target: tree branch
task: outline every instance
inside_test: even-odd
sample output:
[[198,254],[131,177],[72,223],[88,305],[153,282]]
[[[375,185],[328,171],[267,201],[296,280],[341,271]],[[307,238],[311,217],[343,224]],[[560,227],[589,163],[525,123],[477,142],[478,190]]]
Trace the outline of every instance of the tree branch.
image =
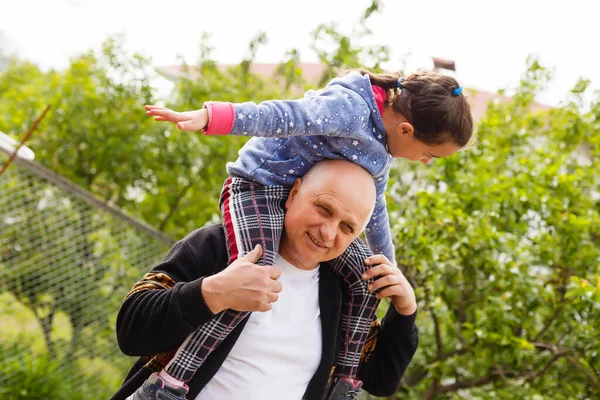
[[464,292],[461,291],[461,301],[452,303],[450,302],[444,292],[440,293],[440,297],[444,300],[449,310],[451,310],[456,317],[456,322],[455,327],[456,333],[458,340],[464,347],[465,341],[464,337],[461,332],[462,324],[465,320],[464,307],[464,300],[462,297]]
[[568,362],[572,364],[575,368],[585,375],[587,379],[591,382],[594,387],[599,388],[600,388],[600,381],[593,376],[591,372],[586,369],[574,356],[567,354],[565,357]]
[[408,387],[412,387],[416,385],[426,377],[428,373],[428,371],[426,368],[422,368],[403,379],[401,385],[404,386]]
[[567,289],[566,285],[567,285],[569,276],[568,269],[562,264],[558,266],[561,272],[559,278],[557,290],[560,294],[560,299],[558,303],[555,307],[553,314],[551,316],[546,322],[544,326],[532,340],[533,341],[538,341],[542,336],[550,327],[561,311],[562,305],[565,301],[565,297]]
[[184,186],[182,190],[178,193],[174,201],[170,206],[171,206],[167,214],[160,223],[158,227],[159,231],[164,231],[164,228],[169,220],[178,208],[180,203],[182,199],[190,188],[191,188],[192,184],[191,183],[185,186]]
[[435,333],[436,345],[436,360],[440,360],[442,356],[442,352],[443,346],[439,324],[439,322],[435,313],[430,305],[429,291],[426,285],[424,285],[425,291],[425,297],[427,304],[427,308],[431,315],[433,321]]
[[430,311],[432,319],[434,324],[436,343],[436,360],[440,360],[442,356],[442,350],[443,346],[442,342],[440,329],[438,320],[436,315],[430,307]]
[[559,354],[564,355],[566,360],[570,363],[578,370],[585,375],[588,380],[596,387],[600,387],[600,380],[591,373],[596,371],[591,372],[582,365],[572,354],[568,354],[567,350],[563,348],[553,344],[531,342],[538,350],[547,350],[551,352],[556,355]]
[[[412,387],[416,385],[423,379],[427,376],[428,372],[427,368],[420,368],[420,369],[406,377],[403,381],[402,386],[408,387]],[[469,352],[469,350],[465,348],[461,348],[450,352],[443,353],[441,357],[440,357],[438,361],[444,361],[452,357],[458,356]]]
[[538,341],[543,335],[550,327],[554,321],[558,316],[561,310],[561,305],[564,303],[565,299],[566,288],[563,284],[559,290],[561,294],[561,298],[552,315],[546,322],[542,329],[536,334],[532,341]]
[[50,109],[50,105],[47,105],[42,113],[34,122],[30,128],[25,134],[23,139],[18,144],[6,162],[2,166],[0,169],[0,176],[5,172],[10,164],[15,158],[21,148],[30,137],[41,121],[46,115]]
[[453,392],[463,389],[478,387],[483,386],[496,381],[502,378],[522,379],[528,381],[544,374],[552,364],[565,354],[559,353],[552,356],[539,370],[533,371],[527,371],[519,372],[512,370],[497,369],[493,371],[487,376],[462,380],[449,385],[433,386],[428,389],[424,397],[425,399],[427,394],[431,399],[436,395],[444,393]]

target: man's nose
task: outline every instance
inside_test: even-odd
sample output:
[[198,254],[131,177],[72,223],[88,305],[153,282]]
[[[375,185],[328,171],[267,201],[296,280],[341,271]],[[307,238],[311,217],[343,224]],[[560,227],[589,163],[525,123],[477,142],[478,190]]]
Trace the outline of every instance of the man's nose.
[[334,224],[330,222],[326,222],[321,225],[321,233],[324,241],[328,241],[326,242],[332,241],[335,239],[336,229]]
[[426,165],[430,163],[432,159],[431,157],[425,157],[420,160],[423,164],[425,164]]

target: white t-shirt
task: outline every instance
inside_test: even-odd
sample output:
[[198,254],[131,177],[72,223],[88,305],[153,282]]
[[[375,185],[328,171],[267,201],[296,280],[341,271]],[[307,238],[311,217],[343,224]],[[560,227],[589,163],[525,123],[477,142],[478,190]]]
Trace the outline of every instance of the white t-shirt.
[[278,255],[275,265],[281,268],[282,273],[279,279],[282,286],[278,301],[272,304],[272,309],[267,312],[253,312],[228,356],[218,371],[196,398],[196,400],[230,400],[234,399],[255,400],[288,400],[301,399],[320,362],[322,354],[322,337],[319,298],[319,267],[309,271],[298,269]]

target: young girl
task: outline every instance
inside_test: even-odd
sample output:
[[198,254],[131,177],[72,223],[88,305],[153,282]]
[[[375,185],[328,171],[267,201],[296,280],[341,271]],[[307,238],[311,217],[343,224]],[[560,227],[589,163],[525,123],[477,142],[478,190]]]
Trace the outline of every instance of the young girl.
[[[373,253],[383,253],[393,262],[395,258],[386,206],[385,191],[393,158],[401,158],[428,163],[433,159],[452,155],[468,144],[473,133],[473,123],[469,105],[459,84],[451,77],[428,71],[413,74],[404,79],[395,74],[374,74],[367,71],[353,71],[343,77],[333,79],[325,88],[317,91],[308,91],[302,99],[290,101],[273,100],[257,104],[249,102],[239,104],[208,102],[199,111],[177,112],[162,107],[146,106],[147,114],[159,121],[175,122],[180,130],[201,131],[208,135],[232,135],[253,136],[240,150],[238,161],[226,164],[230,177],[225,182],[220,202],[227,242],[230,262],[252,250],[257,243],[263,246],[263,265],[274,265],[283,228],[284,202],[296,179],[301,177],[317,162],[324,159],[347,159],[361,166],[371,173],[376,184],[377,198],[374,211],[366,230],[367,241]],[[345,329],[345,341],[340,351],[334,373],[335,379],[328,398],[339,398],[341,391],[360,389],[360,382],[355,380],[359,359],[378,301],[377,296],[369,292],[361,276],[367,268],[363,261],[372,254],[358,238],[344,254],[328,263],[345,283],[342,325]],[[198,328],[179,348],[160,375],[164,381],[180,386],[189,381],[208,355],[248,313],[227,310],[215,316],[212,322]],[[310,237],[317,246],[325,246],[321,238]]]

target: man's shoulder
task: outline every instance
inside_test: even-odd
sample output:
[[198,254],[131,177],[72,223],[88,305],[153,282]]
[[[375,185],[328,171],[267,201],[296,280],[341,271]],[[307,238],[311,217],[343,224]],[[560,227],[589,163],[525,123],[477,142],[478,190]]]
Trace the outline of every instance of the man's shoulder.
[[211,225],[194,230],[172,246],[165,256],[162,262],[154,267],[151,272],[160,272],[165,273],[176,282],[189,282],[201,276],[207,276],[218,272],[226,268],[228,259],[226,242],[222,225]]
[[208,246],[225,246],[225,233],[222,224],[214,224],[199,228],[189,233],[179,241],[179,244],[183,244],[194,250],[200,250]]
[[210,224],[212,225],[207,225],[196,229],[186,235],[182,240],[194,240],[195,238],[204,237],[217,236],[219,235],[224,236],[223,224]]

